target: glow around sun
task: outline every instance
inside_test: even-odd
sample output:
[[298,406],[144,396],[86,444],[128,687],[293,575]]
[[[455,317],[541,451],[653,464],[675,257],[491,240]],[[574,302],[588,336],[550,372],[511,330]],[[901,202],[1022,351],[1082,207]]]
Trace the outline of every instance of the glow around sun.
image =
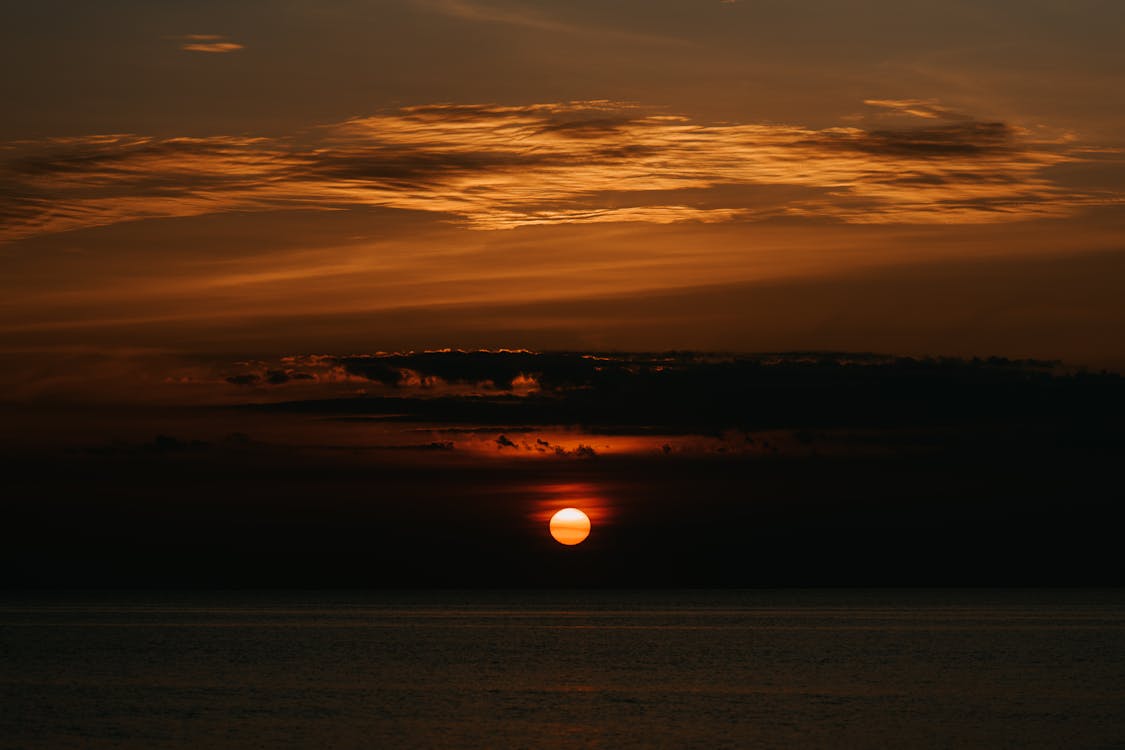
[[591,527],[590,519],[583,511],[573,507],[569,507],[558,511],[553,515],[550,521],[550,532],[553,538],[561,544],[573,546],[582,542],[588,537]]

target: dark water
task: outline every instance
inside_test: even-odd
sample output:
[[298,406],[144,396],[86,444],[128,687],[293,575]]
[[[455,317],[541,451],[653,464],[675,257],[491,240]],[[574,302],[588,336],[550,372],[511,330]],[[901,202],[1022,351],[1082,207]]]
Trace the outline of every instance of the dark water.
[[1125,592],[871,591],[757,591],[753,592],[334,594],[139,594],[7,596],[0,605],[0,743],[6,748],[173,748],[754,747],[1125,747]]

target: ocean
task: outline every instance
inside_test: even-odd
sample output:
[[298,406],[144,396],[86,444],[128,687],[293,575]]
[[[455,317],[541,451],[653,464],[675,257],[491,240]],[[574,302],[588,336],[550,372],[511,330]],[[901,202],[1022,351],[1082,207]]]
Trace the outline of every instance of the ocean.
[[1110,590],[753,590],[737,591],[173,592],[43,593],[7,592],[0,601],[0,745],[4,748],[822,748],[1125,748],[1125,592]]

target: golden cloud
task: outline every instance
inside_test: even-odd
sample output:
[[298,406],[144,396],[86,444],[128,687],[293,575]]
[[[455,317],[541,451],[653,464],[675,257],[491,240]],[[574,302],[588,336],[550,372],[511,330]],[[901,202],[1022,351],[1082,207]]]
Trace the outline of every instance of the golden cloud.
[[1085,207],[1122,202],[1119,195],[1062,185],[1051,178],[1048,167],[1097,157],[1069,139],[1039,139],[1008,123],[978,120],[921,100],[868,100],[871,106],[903,112],[926,121],[923,127],[838,127],[819,129],[783,124],[701,123],[623,103],[591,101],[518,106],[439,104],[408,108],[320,127],[304,138],[153,138],[131,135],[107,135],[12,143],[4,145],[5,239],[146,219],[236,211],[292,209],[342,210],[366,205],[442,214],[478,231],[547,224],[618,222],[750,221],[781,217],[809,217],[851,223],[989,223],[1074,214]]
[[208,34],[188,34],[178,38],[182,40],[181,49],[186,51],[210,53],[226,53],[244,49],[244,45],[230,41],[222,35]]

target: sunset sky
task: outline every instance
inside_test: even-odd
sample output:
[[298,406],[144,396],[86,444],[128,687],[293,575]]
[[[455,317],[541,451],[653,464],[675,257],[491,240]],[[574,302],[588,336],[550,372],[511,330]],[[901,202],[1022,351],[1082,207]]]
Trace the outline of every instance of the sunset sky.
[[[493,461],[473,492],[503,486],[498,465],[526,452],[568,467],[592,456],[691,457],[887,453],[955,429],[932,405],[1020,432],[1019,406],[993,397],[1041,382],[1047,423],[1096,400],[1082,383],[1055,387],[1035,378],[1125,369],[1125,4],[1108,0],[855,0],[290,0],[108,0],[9,2],[0,30],[0,398],[9,426],[3,445],[98,450],[97,470],[207,445],[226,456],[208,464],[221,479],[233,451],[270,465],[288,465],[278,444],[370,450],[361,461],[392,472]],[[636,479],[650,470],[631,464],[611,471],[537,478],[519,517],[538,518],[553,508],[552,489]],[[807,442],[790,429],[918,430],[909,440],[849,432]],[[870,413],[832,411],[855,386],[874,400]],[[923,395],[950,372],[964,400]],[[741,388],[758,377],[771,405],[763,411]],[[814,395],[797,397],[769,371],[799,379]],[[893,415],[906,403],[922,421],[904,427]],[[145,464],[139,486],[151,488],[160,472]],[[610,495],[582,490],[596,511]]]
[[1123,222],[1125,53],[1119,44],[1125,9],[1113,2],[769,2],[765,1],[523,2],[464,0],[71,3],[14,3],[3,25],[2,216],[3,312],[0,339],[6,357],[81,351],[292,354],[458,347],[781,350],[811,349],[1056,358],[1091,367],[1124,367]]

